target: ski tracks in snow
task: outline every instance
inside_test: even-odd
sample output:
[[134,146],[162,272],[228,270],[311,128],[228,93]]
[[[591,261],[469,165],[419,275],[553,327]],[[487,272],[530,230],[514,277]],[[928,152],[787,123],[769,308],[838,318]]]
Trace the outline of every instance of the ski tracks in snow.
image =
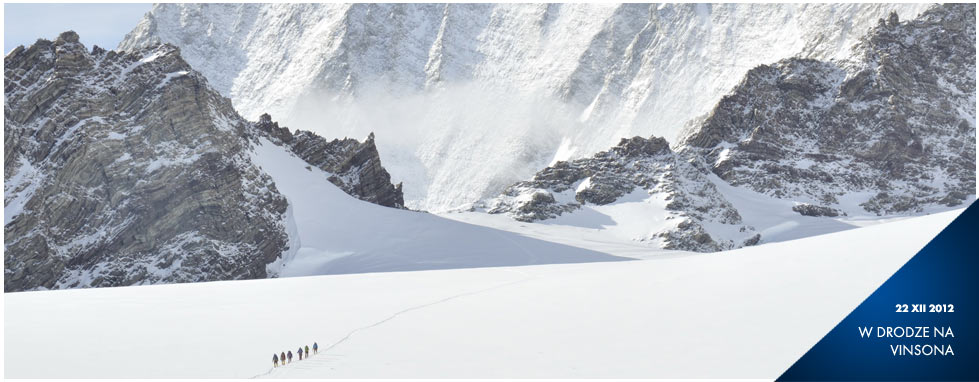
[[378,326],[395,319],[400,316],[411,312],[447,302],[452,300],[487,292],[532,280],[537,277],[516,269],[505,269],[509,272],[520,274],[523,278],[498,284],[484,288],[453,295],[431,302],[410,307],[396,312],[376,322],[352,330],[343,337],[320,350],[322,352],[307,358],[294,364],[283,365],[277,368],[270,368],[267,372],[250,377],[253,379],[266,377],[276,372],[276,374],[284,373],[288,374],[293,370],[310,370],[324,368],[343,355],[325,353],[346,342],[358,333]]
[[500,238],[509,242],[522,251],[527,257],[527,265],[533,265],[538,263],[538,259],[536,255],[531,251],[521,244],[511,238],[502,231],[496,230],[494,228],[493,232]]

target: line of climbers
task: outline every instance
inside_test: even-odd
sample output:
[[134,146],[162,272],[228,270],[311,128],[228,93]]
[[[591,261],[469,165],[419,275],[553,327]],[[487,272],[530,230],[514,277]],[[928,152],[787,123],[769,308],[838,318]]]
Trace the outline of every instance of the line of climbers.
[[[293,356],[292,350],[278,354],[273,354],[273,359],[272,357],[274,367],[278,367],[281,360],[282,365],[291,363]],[[297,351],[299,361],[303,359],[303,354],[305,353],[308,359],[310,355],[310,348],[307,344],[305,347],[301,346]],[[318,354],[318,345],[315,341],[312,347],[313,354]]]

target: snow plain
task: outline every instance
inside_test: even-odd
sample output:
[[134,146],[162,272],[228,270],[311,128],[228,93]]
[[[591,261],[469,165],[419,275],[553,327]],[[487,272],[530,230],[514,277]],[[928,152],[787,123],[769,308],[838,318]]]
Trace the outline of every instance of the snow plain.
[[[958,210],[801,239],[713,254],[668,256],[639,261],[357,274],[171,285],[13,293],[4,294],[4,378],[234,377],[676,377],[775,378],[959,214]],[[316,340],[322,351],[313,358],[271,370],[270,354],[312,344]]]

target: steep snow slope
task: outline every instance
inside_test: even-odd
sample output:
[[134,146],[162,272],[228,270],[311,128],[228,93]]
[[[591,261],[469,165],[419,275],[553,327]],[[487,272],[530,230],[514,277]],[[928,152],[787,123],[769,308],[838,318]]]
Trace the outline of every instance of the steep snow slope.
[[[773,378],[777,376],[961,212],[954,211],[816,237],[705,256],[684,256],[624,263],[598,263],[350,275],[4,294],[4,378],[213,377],[632,377]],[[271,371],[271,354],[315,342],[321,346],[320,355]]]
[[158,4],[119,46],[129,50],[158,40],[179,45],[190,63],[200,70],[250,119],[265,111],[284,118],[284,124],[333,136],[364,136],[372,130],[379,134],[378,146],[396,181],[404,181],[408,206],[436,211],[457,207],[501,191],[508,184],[528,177],[554,160],[586,156],[610,146],[623,137],[658,135],[672,141],[685,122],[708,111],[752,67],[796,55],[822,59],[847,57],[854,40],[893,9],[904,19],[912,18],[926,8],[925,4],[700,5],[486,4]]
[[287,223],[290,240],[290,252],[268,267],[269,273],[290,276],[436,269],[620,260],[624,259],[589,250],[539,240],[504,231],[458,222],[426,213],[389,208],[360,201],[345,193],[328,180],[329,175],[262,137],[251,153],[252,161],[271,177],[277,189],[288,200]]

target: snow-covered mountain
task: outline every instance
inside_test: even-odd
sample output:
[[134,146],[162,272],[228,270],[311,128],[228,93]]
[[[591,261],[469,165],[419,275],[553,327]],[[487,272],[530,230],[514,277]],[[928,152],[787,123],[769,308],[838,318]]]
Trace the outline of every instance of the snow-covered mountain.
[[[491,29],[524,18],[508,15],[534,6],[484,5],[442,6],[443,21],[489,13],[487,25],[441,23],[438,62],[424,72],[440,74],[412,87],[406,84],[406,42],[378,52],[370,41],[401,41],[366,20],[399,26],[424,24],[431,5],[360,5],[343,8],[342,59],[320,51],[323,44],[305,46],[330,58],[310,86],[290,83],[309,92],[295,102],[314,101],[327,114],[362,122],[356,111],[389,121],[388,135],[365,133],[367,140],[326,139],[311,131],[285,129],[264,112],[250,123],[182,57],[180,48],[152,37],[156,14],[178,9],[188,30],[203,22],[213,31],[187,37],[215,36],[214,30],[277,30],[230,22],[250,10],[260,22],[278,10],[296,16],[282,22],[316,21],[282,28],[297,33],[325,33],[316,12],[332,14],[334,5],[234,5],[220,25],[210,19],[211,6],[157,6],[118,51],[86,50],[73,32],[12,51],[5,58],[5,290],[125,285],[301,275],[621,260],[605,251],[609,243],[632,257],[652,257],[667,249],[716,251],[843,230],[892,216],[945,211],[975,198],[975,5],[935,6],[908,22],[893,12],[862,36],[822,37],[796,56],[752,69],[707,113],[690,121],[673,148],[665,138],[627,137],[611,148],[573,160],[563,160],[547,144],[601,132],[616,123],[577,117],[579,87],[549,87],[545,69],[524,79],[526,87],[505,96],[485,93],[513,89],[527,65],[505,66],[501,57],[528,49],[526,40],[510,41],[520,28]],[[420,189],[444,208],[499,187],[503,196],[474,203],[472,211],[439,216],[402,209],[412,200],[385,167],[393,164],[428,174],[433,170],[446,178]],[[707,8],[659,6],[636,19],[636,5],[610,7],[601,31],[585,40],[609,42],[608,49],[643,56],[659,45],[636,36],[625,48],[615,44],[632,19],[660,26],[664,17]],[[697,13],[701,22],[729,11],[786,12],[846,11],[852,22],[880,7],[732,7]],[[546,6],[537,48],[574,19],[595,21],[577,6]],[[480,58],[476,64],[454,64],[454,46],[463,42],[476,45],[463,56]],[[596,61],[595,50],[578,57],[597,68],[617,67],[615,61]],[[242,48],[237,41],[217,41],[210,51]],[[855,41],[854,49],[830,48],[823,41]],[[348,79],[341,88],[329,88],[339,69]],[[521,173],[543,162],[517,183],[497,183]],[[411,113],[423,114],[431,125],[412,125]],[[537,123],[563,123],[563,130],[537,129]],[[756,26],[730,25],[734,37]],[[282,118],[310,115],[302,106]],[[190,43],[189,51],[200,60],[204,50]],[[695,60],[674,47],[675,60]],[[309,57],[284,56],[289,66]],[[383,160],[385,139],[394,154]],[[510,63],[535,61],[517,54]],[[485,49],[512,46],[505,54]],[[181,29],[167,23],[167,34]],[[283,48],[272,43],[268,55]]]
[[[689,130],[672,151],[663,138],[624,138],[619,145],[588,158],[559,162],[537,173],[531,180],[516,183],[485,204],[488,213],[505,213],[522,222],[559,218],[566,224],[607,227],[629,220],[635,240],[650,241],[662,248],[711,251],[780,240],[787,230],[802,230],[812,234],[842,229],[848,224],[828,224],[815,231],[791,215],[846,221],[864,215],[879,216],[917,214],[956,207],[975,199],[976,175],[976,40],[975,4],[935,6],[913,20],[902,22],[894,13],[859,40],[852,59],[824,61],[796,57],[752,69],[729,95],[725,96],[707,116],[688,125]],[[633,219],[636,207],[649,211],[647,219]],[[789,213],[789,218],[772,220],[772,216]],[[755,202],[733,203],[747,196]]]
[[363,143],[350,139],[328,141],[307,131],[291,132],[264,115],[258,122],[247,122],[205,79],[181,58],[179,48],[166,44],[125,52],[85,49],[74,32],[65,32],[55,41],[41,40],[29,47],[18,47],[5,57],[4,291],[261,278],[271,276],[617,260],[621,258],[401,209],[401,192],[381,165],[372,135]]
[[624,4],[163,4],[155,6],[118,47],[128,51],[160,41],[180,46],[187,61],[204,74],[249,119],[268,111],[288,125],[330,136],[364,136],[374,130],[382,158],[396,181],[403,181],[407,206],[435,211],[457,208],[491,195],[557,161],[587,157],[631,136],[662,136],[674,143],[686,121],[706,113],[753,67],[793,56],[824,60],[849,57],[851,46],[879,20],[895,10],[902,20],[913,18],[926,8],[927,4]]

